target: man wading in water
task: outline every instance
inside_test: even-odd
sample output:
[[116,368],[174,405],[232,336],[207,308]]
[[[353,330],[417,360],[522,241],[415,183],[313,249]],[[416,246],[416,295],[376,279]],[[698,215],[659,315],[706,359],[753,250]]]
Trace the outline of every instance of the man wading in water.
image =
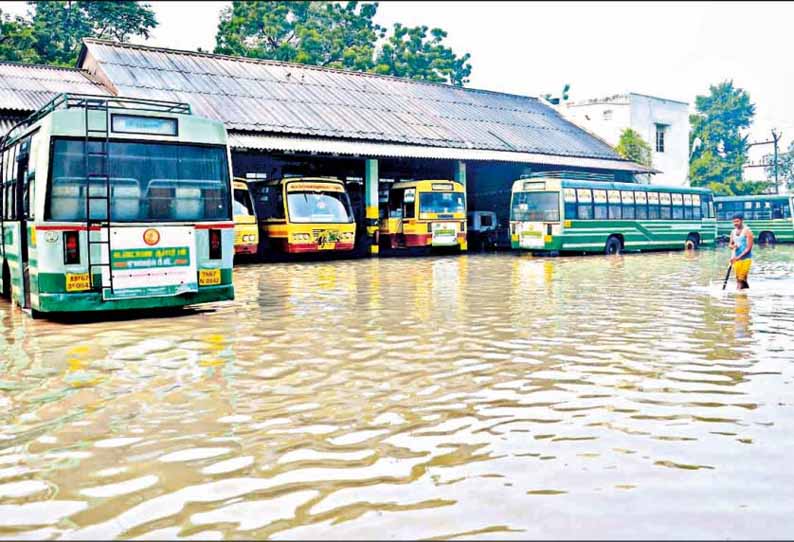
[[734,229],[730,235],[730,241],[729,248],[733,250],[733,254],[730,261],[733,266],[737,283],[737,290],[747,289],[749,286],[747,280],[752,261],[753,235],[752,231],[743,224],[743,216],[737,213],[733,218]]

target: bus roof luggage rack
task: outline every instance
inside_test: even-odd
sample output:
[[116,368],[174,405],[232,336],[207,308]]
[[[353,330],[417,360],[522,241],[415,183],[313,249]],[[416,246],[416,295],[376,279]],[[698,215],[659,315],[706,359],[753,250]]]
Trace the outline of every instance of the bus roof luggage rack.
[[608,173],[597,173],[577,171],[555,170],[549,171],[540,171],[527,174],[521,175],[520,179],[526,179],[543,177],[576,180],[583,180],[609,182],[615,182],[615,175]]
[[12,132],[21,128],[25,128],[36,122],[51,112],[61,109],[79,108],[83,109],[88,108],[94,109],[99,108],[106,110],[113,109],[119,109],[142,112],[181,114],[191,115],[191,107],[188,103],[138,98],[128,98],[104,95],[77,94],[61,93],[48,102],[37,111],[15,125],[2,138],[4,143],[12,139]]

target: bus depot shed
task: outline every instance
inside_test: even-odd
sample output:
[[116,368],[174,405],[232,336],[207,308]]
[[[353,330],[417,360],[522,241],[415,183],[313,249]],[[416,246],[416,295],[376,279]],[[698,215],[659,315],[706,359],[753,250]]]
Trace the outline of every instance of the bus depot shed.
[[0,114],[12,113],[3,118],[22,118],[60,92],[75,92],[187,102],[195,113],[224,122],[229,135],[235,177],[272,178],[290,175],[334,176],[346,181],[359,224],[367,224],[365,241],[371,240],[376,228],[380,204],[386,201],[390,183],[410,179],[454,179],[466,185],[469,210],[493,210],[503,225],[508,219],[511,182],[528,173],[564,170],[594,174],[605,180],[632,181],[635,174],[653,171],[621,158],[607,143],[569,121],[537,98],[312,66],[85,39],[75,70],[7,63],[0,72]]

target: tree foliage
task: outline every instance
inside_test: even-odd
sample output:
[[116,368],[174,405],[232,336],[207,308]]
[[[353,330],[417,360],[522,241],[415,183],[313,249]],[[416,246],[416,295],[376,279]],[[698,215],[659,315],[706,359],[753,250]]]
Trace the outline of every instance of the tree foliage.
[[422,27],[408,28],[397,23],[388,37],[385,29],[373,21],[379,4],[353,1],[345,3],[321,1],[235,1],[222,12],[216,36],[216,53],[228,54],[393,75],[421,80],[464,84],[471,71],[468,54],[459,57],[443,43],[447,35],[442,29]]
[[726,81],[710,86],[710,95],[696,97],[696,113],[690,116],[690,180],[692,185],[709,187],[716,193],[725,195],[760,193],[768,188],[768,183],[745,181],[743,177],[743,168],[748,158],[748,147],[746,131],[750,126],[755,113],[755,107],[746,91],[733,85],[733,81]]
[[377,73],[433,82],[448,82],[461,87],[467,82],[472,69],[468,61],[471,55],[467,53],[459,58],[451,48],[444,46],[443,41],[448,34],[440,28],[430,29],[426,26],[408,28],[396,22],[390,36],[378,52],[375,71]]
[[39,62],[39,56],[35,48],[36,39],[33,30],[32,24],[28,21],[21,17],[12,17],[0,11],[0,60],[5,61],[9,61],[33,63]]
[[641,136],[638,132],[630,128],[626,128],[621,134],[619,141],[615,149],[618,154],[625,158],[634,162],[648,167],[652,167],[652,150],[650,146]]
[[236,1],[222,13],[216,38],[215,52],[219,53],[357,70],[370,70],[373,66],[374,44],[382,34],[382,28],[371,20],[377,11],[377,4],[361,4],[352,1],[344,5],[334,2],[286,1],[256,1],[250,2]]
[[[131,1],[100,2],[87,0],[76,0],[72,1],[30,1],[29,21],[21,18],[9,22],[15,23],[16,28],[9,28],[9,35],[16,36],[9,40],[21,53],[16,54],[26,61],[68,66],[74,66],[79,52],[82,39],[87,37],[112,39],[118,41],[127,41],[133,36],[142,36],[148,38],[150,32],[157,24],[154,13],[149,4]],[[6,60],[11,56],[0,48],[0,52]],[[4,21],[4,35],[6,30]]]

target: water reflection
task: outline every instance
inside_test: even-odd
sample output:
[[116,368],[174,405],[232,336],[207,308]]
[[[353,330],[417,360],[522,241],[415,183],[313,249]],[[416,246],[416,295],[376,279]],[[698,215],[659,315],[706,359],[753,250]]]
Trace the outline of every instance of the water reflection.
[[241,266],[236,271],[237,301],[174,318],[129,319],[73,325],[29,319],[4,304],[0,308],[0,532],[5,537],[62,538],[332,538],[533,537],[576,537],[583,531],[601,537],[788,535],[792,477],[786,454],[794,438],[791,350],[794,333],[794,297],[774,281],[793,270],[794,248],[759,251],[750,295],[725,294],[708,286],[718,280],[725,254],[713,252],[648,254],[639,256],[542,259],[513,254]]

